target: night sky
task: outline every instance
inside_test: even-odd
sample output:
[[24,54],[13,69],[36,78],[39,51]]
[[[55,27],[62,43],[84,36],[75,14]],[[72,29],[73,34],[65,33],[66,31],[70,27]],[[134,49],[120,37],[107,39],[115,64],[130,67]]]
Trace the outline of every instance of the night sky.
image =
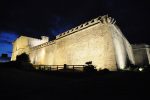
[[145,43],[150,44],[149,34],[150,34],[149,24],[150,22],[150,9],[149,5],[148,0],[93,0],[50,0],[46,1],[42,0],[41,1],[37,0],[28,0],[30,1],[24,0],[26,1],[20,0],[19,1],[13,0],[0,0],[0,56],[2,52],[3,53],[7,53],[10,57],[12,50],[12,46],[11,42],[15,40],[18,36],[23,35],[38,38],[42,35],[44,35],[48,36],[52,38],[58,34],[63,32],[71,28],[81,24],[91,19],[107,14],[112,17],[116,20],[117,24],[121,29],[126,38],[130,41],[129,42],[134,44],[137,43]]

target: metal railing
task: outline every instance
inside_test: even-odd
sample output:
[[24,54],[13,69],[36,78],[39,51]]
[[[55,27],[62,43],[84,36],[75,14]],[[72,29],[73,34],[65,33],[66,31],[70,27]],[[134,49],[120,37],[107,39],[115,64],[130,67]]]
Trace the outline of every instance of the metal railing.
[[63,64],[65,65],[34,65],[34,68],[37,70],[50,71],[56,71],[65,70],[69,70],[76,71],[74,70],[79,71],[83,71],[85,65],[67,65]]

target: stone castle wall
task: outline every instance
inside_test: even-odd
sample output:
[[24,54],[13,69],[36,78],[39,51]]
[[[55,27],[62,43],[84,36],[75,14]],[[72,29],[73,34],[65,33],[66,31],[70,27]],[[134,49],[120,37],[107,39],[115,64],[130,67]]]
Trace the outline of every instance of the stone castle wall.
[[55,52],[54,53],[55,47],[55,41],[50,41],[52,42],[47,42],[39,46],[38,46],[31,48],[30,52],[29,53],[30,58],[31,62],[32,63],[37,65],[41,64],[39,65],[53,65]]
[[[56,44],[55,59],[56,57],[54,64],[65,64],[63,63],[72,64],[85,64],[85,62],[90,61],[92,61],[94,66],[95,64],[99,70],[99,68],[107,68],[111,70],[116,70],[116,64],[114,50],[112,42],[111,33],[108,29],[109,28],[107,24],[96,24],[96,25],[89,27],[85,29],[72,34],[62,38],[56,40]],[[101,28],[101,32],[100,30]]]
[[113,25],[109,28],[111,29],[113,41],[115,50],[115,54],[117,62],[117,65],[119,69],[125,69],[123,68],[127,67],[127,65],[128,63],[135,64],[133,52],[132,47],[128,41],[124,36],[118,26],[114,25]]
[[[86,63],[84,62],[91,61],[92,61],[94,66],[95,65],[97,69],[102,69],[107,68],[110,70],[117,70],[117,66],[119,66],[119,68],[123,68],[126,66],[127,60],[125,59],[130,59],[133,64],[132,48],[131,49],[130,45],[116,25],[114,19],[111,18],[107,16],[102,16],[80,25],[57,36],[55,40],[53,41],[47,42],[37,46],[31,47],[28,53],[30,56],[31,62],[34,64],[43,65],[41,64],[48,65],[61,65],[65,64],[74,65],[82,65]],[[125,48],[128,47],[127,49]]]
[[[16,39],[13,43],[13,48],[11,60],[14,61],[12,60],[16,60],[16,56],[21,54],[25,52],[25,53],[30,54],[28,53],[32,50],[30,48],[37,46],[46,42],[48,42],[48,40],[45,36],[44,39],[39,39],[28,37],[24,36],[20,36],[20,37]],[[41,37],[43,38],[43,36]]]
[[22,53],[28,51],[26,50],[28,47],[28,37],[24,37],[23,36],[19,37],[14,43],[13,41],[13,51],[12,55],[11,60],[16,60],[16,56],[22,54]]
[[132,45],[133,47],[133,51],[135,52],[133,52],[135,60],[136,65],[142,65],[140,66],[149,65],[150,63],[150,46],[145,44],[140,44],[136,45]]

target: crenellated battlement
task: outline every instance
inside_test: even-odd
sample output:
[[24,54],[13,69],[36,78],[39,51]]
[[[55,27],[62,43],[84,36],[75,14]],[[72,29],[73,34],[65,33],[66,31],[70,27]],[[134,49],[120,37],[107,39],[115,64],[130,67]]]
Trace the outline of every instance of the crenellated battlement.
[[55,44],[55,40],[51,41],[50,41],[37,46],[31,48],[31,50],[36,50],[50,45]]
[[98,23],[105,24],[115,24],[116,21],[112,18],[110,17],[107,16],[109,15],[103,15],[105,16],[100,16],[96,18],[82,24],[78,26],[67,31],[56,36],[56,39],[58,39],[73,33],[79,31],[88,27],[94,25]]

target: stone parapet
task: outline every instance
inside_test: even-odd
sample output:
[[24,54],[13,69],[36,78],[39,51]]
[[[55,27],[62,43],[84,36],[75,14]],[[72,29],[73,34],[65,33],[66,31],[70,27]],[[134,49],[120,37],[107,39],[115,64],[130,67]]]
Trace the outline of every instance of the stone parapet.
[[116,21],[112,18],[111,17],[107,17],[109,16],[107,15],[103,16],[100,16],[96,18],[82,24],[78,26],[67,31],[56,36],[56,39],[58,39],[71,34],[84,29],[91,26],[99,23],[104,24],[115,24]]

